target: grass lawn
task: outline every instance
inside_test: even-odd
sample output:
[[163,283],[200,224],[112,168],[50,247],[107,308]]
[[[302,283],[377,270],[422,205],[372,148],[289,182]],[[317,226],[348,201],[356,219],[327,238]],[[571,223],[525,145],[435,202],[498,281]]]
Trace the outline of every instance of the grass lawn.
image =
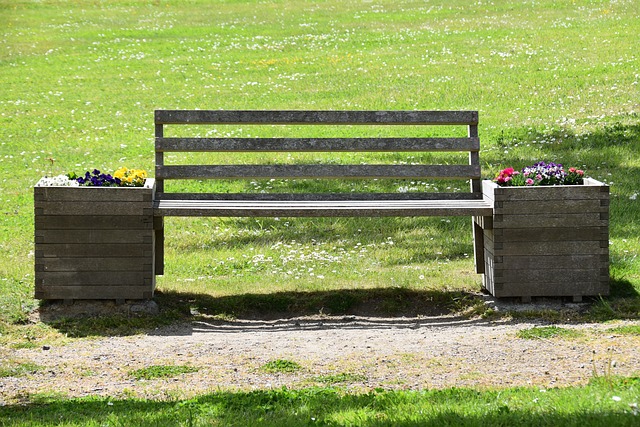
[[[468,218],[376,219],[167,219],[166,273],[158,282],[164,310],[159,319],[102,319],[88,325],[29,325],[28,315],[40,303],[33,299],[33,186],[42,176],[98,169],[112,171],[122,166],[153,170],[153,109],[387,109],[480,110],[481,168],[488,179],[504,166],[522,167],[543,159],[585,169],[588,175],[611,185],[610,230],[611,296],[595,301],[582,320],[636,319],[640,317],[640,87],[640,60],[635,39],[640,32],[640,7],[636,1],[564,0],[471,2],[460,0],[291,1],[183,0],[0,0],[0,271],[0,345],[19,346],[92,334],[91,327],[129,333],[188,317],[189,309],[217,316],[274,315],[274,310],[303,315],[327,306],[332,313],[344,313],[371,297],[383,301],[381,314],[390,315],[441,310],[483,314],[472,294],[479,292],[481,278],[473,273],[473,248]],[[223,396],[239,408],[295,408],[309,424],[322,398],[358,410],[343,418],[320,418],[326,425],[412,424],[411,417],[393,418],[389,409],[412,401],[413,409],[443,395],[383,393],[348,397],[331,389],[249,395],[215,395],[174,405],[138,402],[117,402],[145,415],[157,404],[185,424],[202,411],[230,414],[216,403]],[[574,390],[580,398],[571,412],[548,402],[542,408],[479,403],[495,392],[464,392],[480,410],[469,416],[444,407],[430,419],[437,424],[455,424],[460,417],[478,423],[489,413],[498,423],[517,424],[525,414],[532,414],[530,424],[614,424],[626,413],[607,397],[601,413],[589,406],[598,385]],[[56,411],[93,411],[97,406],[117,417],[105,400],[53,401]],[[253,128],[201,129],[201,133],[252,136]],[[253,181],[246,190],[270,191],[294,184]],[[397,181],[389,186],[422,188],[447,184]],[[508,391],[517,401],[533,401],[535,391]],[[615,383],[621,392],[638,393],[637,381]],[[431,306],[408,305],[398,294],[432,302]],[[292,412],[274,423],[289,424]],[[408,154],[392,161],[416,161]],[[459,391],[448,391],[443,402]]]

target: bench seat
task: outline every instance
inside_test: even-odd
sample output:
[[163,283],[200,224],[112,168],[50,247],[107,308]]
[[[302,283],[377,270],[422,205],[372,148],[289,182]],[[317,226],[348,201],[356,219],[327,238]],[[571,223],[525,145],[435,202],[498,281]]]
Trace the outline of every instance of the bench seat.
[[155,200],[154,205],[154,216],[169,216],[198,217],[210,216],[221,217],[272,217],[276,216],[289,217],[374,217],[397,216],[492,216],[492,207],[489,201],[480,200],[369,200],[263,200]]

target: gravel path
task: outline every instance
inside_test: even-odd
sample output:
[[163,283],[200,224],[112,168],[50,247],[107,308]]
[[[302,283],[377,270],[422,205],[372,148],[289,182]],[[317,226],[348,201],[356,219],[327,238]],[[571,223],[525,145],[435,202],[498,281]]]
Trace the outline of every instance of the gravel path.
[[[2,349],[0,359],[30,361],[44,368],[23,376],[0,378],[0,404],[27,399],[33,393],[60,393],[71,396],[106,395],[117,397],[134,396],[162,399],[181,397],[219,390],[239,390],[326,385],[329,377],[345,373],[350,381],[338,384],[348,389],[365,390],[380,387],[390,389],[417,389],[459,386],[535,386],[543,388],[587,383],[595,374],[640,375],[640,337],[613,333],[611,324],[558,325],[580,331],[578,338],[528,339],[517,338],[517,331],[535,326],[532,322],[470,320],[454,317],[414,318],[321,317],[317,316],[273,321],[201,322],[156,330],[153,334],[134,336],[76,340],[60,347],[29,349]],[[131,378],[130,371],[152,365],[175,365],[198,366],[198,372],[180,375],[175,378],[143,381]],[[295,373],[266,373],[259,368],[276,358],[298,362],[303,368]]]

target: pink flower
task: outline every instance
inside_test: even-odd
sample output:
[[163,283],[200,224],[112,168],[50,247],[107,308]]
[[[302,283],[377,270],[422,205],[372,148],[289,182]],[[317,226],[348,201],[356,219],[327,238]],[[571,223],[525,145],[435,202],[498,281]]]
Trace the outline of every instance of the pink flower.
[[530,186],[534,185],[534,180],[530,178],[529,178],[525,181],[526,185]]

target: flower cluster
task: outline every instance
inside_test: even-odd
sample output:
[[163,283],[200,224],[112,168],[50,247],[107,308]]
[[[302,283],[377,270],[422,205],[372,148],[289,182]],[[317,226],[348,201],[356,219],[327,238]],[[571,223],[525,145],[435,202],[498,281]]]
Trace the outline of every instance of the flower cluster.
[[79,186],[79,183],[75,180],[70,178],[66,175],[60,175],[53,177],[43,177],[36,183],[36,187],[69,186]]
[[97,169],[95,169],[91,172],[87,171],[84,175],[78,176],[74,174],[70,174],[70,178],[75,180],[82,186],[99,186],[104,187],[117,186],[121,186],[121,182],[120,179],[114,178],[112,175],[103,173]]
[[120,186],[131,186],[136,187],[143,186],[146,178],[147,178],[147,172],[144,170],[130,169],[123,167],[116,171],[113,175],[115,179],[120,180]]
[[560,185],[583,185],[584,171],[573,167],[569,168],[567,172],[564,168],[562,164],[539,162],[531,166],[524,167],[521,171],[516,171],[512,167],[501,170],[494,181],[501,186],[537,186]]
[[48,177],[43,178],[35,185],[40,187],[49,186],[88,186],[111,187],[140,187],[144,186],[147,176],[147,172],[143,170],[128,169],[123,167],[112,174],[103,173],[99,170],[88,171],[81,175],[74,173],[70,173],[66,175],[60,175],[52,178]]

